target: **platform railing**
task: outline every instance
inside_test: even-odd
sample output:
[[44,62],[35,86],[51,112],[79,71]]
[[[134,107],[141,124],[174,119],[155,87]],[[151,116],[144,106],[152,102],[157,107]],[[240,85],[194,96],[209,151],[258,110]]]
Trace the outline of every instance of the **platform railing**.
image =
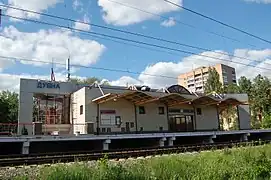
[[84,134],[91,134],[87,131],[88,123],[66,124],[47,124],[40,122],[34,122],[32,123],[0,123],[0,136],[8,136],[29,135],[65,135]]

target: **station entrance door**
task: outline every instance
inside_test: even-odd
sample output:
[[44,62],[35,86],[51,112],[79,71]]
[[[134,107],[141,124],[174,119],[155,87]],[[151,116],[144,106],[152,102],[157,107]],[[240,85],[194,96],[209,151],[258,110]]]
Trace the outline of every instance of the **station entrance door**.
[[170,131],[175,132],[185,132],[194,131],[193,121],[193,117],[195,116],[191,115],[169,115],[169,123]]

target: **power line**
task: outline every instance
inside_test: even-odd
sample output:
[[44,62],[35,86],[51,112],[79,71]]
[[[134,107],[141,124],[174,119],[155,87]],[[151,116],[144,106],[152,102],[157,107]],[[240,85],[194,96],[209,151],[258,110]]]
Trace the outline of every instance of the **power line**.
[[271,44],[271,41],[267,40],[256,35],[254,35],[248,32],[233,26],[220,21],[213,18],[205,15],[201,13],[195,11],[185,7],[177,4],[173,2],[168,0],[164,0],[164,1],[173,5],[180,8],[185,10],[202,17],[210,20],[217,23],[227,27],[235,30],[245,34],[249,36],[253,37],[264,42]]
[[[79,65],[72,64],[69,66],[84,68],[94,69],[97,70],[101,70],[115,72],[127,73],[131,74],[135,74],[139,75],[141,74],[149,76],[165,78],[172,79],[177,79],[179,78],[169,76],[159,75],[150,74],[146,73],[131,71],[127,70],[115,69],[109,68],[95,67]],[[34,62],[42,63],[47,64],[51,64],[51,62],[44,61],[32,59],[22,58],[15,57],[1,56],[0,54],[0,58],[1,58],[9,60],[19,61]],[[63,66],[66,66],[66,64],[62,63],[55,62],[53,63],[59,65]]]
[[[96,35],[86,34],[88,33],[81,32],[81,34],[89,36],[100,39],[108,40],[119,44],[124,44],[130,46],[136,47],[139,48],[156,52],[165,53],[176,56],[178,56],[179,58],[180,54],[176,53],[163,50],[156,49],[140,45],[130,43],[116,40],[109,38],[104,37]],[[2,35],[0,34],[0,36],[4,36]]]
[[[116,72],[132,74],[141,75],[145,75],[155,77],[170,79],[173,79],[178,80],[178,78],[176,77],[161,75],[152,74],[140,72],[131,71],[127,70],[117,69],[110,68],[96,67],[87,66],[71,64],[70,66],[82,68],[85,68],[97,70],[101,70],[105,71]],[[6,59],[8,60],[21,61],[32,62],[36,62],[46,64],[51,64],[51,62],[38,60],[34,59],[22,58],[6,56],[1,56],[0,54],[0,58]],[[66,66],[66,64],[62,63],[54,62],[54,64],[60,65],[62,66]]]
[[[15,19],[28,21],[31,22],[41,24],[58,27],[70,30],[73,30],[86,33],[88,34],[95,35],[102,36],[115,39],[131,42],[141,45],[145,45],[162,49],[170,50],[171,51],[180,52],[185,54],[194,55],[202,57],[209,58],[222,61],[229,62],[242,65],[249,66],[261,69],[270,70],[271,70],[271,69],[261,67],[257,67],[250,64],[246,64],[241,62],[229,60],[227,59],[218,58],[206,55],[200,54],[198,54],[194,52],[186,51],[179,49],[172,48],[155,44],[147,43],[146,42],[129,39],[116,36],[109,35],[101,33],[86,31],[61,25],[50,23],[42,21],[35,20],[17,17],[4,14],[1,15],[3,16],[10,17]],[[253,61],[256,62],[262,63],[261,61]]]
[[[55,18],[68,21],[77,22],[88,25],[94,26],[96,27],[110,30],[123,33],[132,35],[139,36],[150,39],[168,43],[176,45],[178,45],[195,49],[200,50],[207,51],[211,51],[217,54],[223,55],[227,55],[231,57],[248,60],[251,61],[256,61],[245,57],[236,56],[232,54],[229,54],[221,52],[216,52],[210,49],[196,46],[186,44],[174,41],[168,40],[161,38],[147,35],[139,33],[128,31],[118,29],[109,27],[107,26],[99,25],[91,23],[87,23],[82,21],[78,21],[70,18],[62,17],[45,13],[42,13],[30,10],[19,8],[7,5],[0,5],[1,6],[6,7],[17,10],[28,12],[36,14],[43,15],[49,17]],[[271,65],[271,64],[267,63],[263,63],[266,64]],[[110,1],[112,0],[107,0]]]
[[[248,45],[252,47],[256,47],[257,46],[247,43],[243,42],[237,39],[220,34],[216,32],[211,31],[204,29],[199,28],[190,24],[186,23],[176,19],[174,19],[175,22],[182,25],[186,26],[190,28],[203,31],[203,32],[218,36],[219,37],[230,40],[236,42]],[[155,13],[150,12],[130,5],[115,1],[111,0],[107,0],[107,1],[123,6],[140,11],[145,13],[148,14],[159,17],[162,19],[166,20],[170,20],[170,18],[165,16],[160,15]]]

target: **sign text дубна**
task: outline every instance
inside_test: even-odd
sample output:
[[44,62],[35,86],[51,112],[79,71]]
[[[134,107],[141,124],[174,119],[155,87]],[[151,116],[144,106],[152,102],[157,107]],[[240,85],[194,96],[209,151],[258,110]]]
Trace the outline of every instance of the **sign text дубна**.
[[41,88],[44,89],[42,88],[55,89],[60,89],[60,84],[59,83],[51,82],[38,82],[37,84],[37,88]]

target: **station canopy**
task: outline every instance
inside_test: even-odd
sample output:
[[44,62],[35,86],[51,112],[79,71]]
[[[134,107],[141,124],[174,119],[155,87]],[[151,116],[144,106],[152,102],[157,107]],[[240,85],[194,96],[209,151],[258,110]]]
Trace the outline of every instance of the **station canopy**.
[[165,92],[142,91],[140,90],[120,90],[120,93],[109,93],[96,98],[91,101],[98,104],[101,104],[110,101],[115,101],[119,99],[124,99],[136,105],[142,105],[154,102],[157,102],[165,104],[170,107],[185,104],[203,105],[205,106],[216,105],[223,108],[227,107],[230,105],[236,106],[237,105],[246,104],[248,103],[241,102],[234,98],[219,98],[212,96],[209,95],[197,96],[194,94],[192,94],[183,87],[178,85],[173,85]]

